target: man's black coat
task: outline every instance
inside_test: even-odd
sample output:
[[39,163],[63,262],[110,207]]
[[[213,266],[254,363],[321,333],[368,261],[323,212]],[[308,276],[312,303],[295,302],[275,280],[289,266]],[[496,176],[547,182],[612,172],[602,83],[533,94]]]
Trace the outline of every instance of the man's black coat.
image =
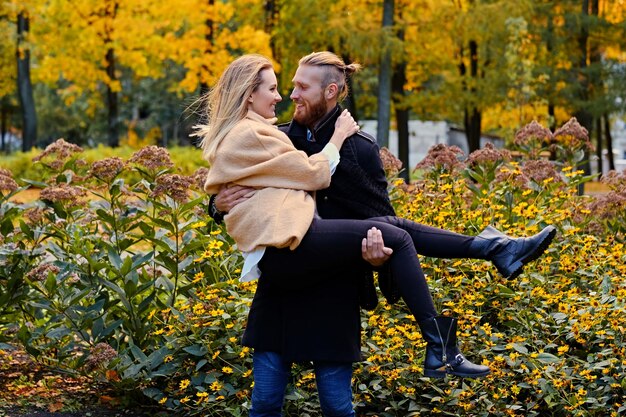
[[[352,362],[361,360],[360,349],[360,304],[359,295],[367,269],[362,265],[347,265],[344,269],[328,272],[327,279],[320,284],[306,286],[306,277],[293,270],[294,282],[302,281],[302,286],[291,289],[273,287],[270,279],[262,274],[251,308],[242,344],[260,350],[279,352],[287,361],[319,361]],[[345,218],[362,219],[375,216],[394,215],[387,193],[387,184],[377,144],[371,136],[359,132],[345,142],[340,152],[340,162],[328,188],[317,192],[316,197],[318,213],[323,218]],[[307,139],[307,128],[295,122],[278,127],[290,137],[296,147],[310,154],[318,152],[327,144],[334,131],[335,122],[342,109],[338,106],[317,125],[312,135],[313,142]]]

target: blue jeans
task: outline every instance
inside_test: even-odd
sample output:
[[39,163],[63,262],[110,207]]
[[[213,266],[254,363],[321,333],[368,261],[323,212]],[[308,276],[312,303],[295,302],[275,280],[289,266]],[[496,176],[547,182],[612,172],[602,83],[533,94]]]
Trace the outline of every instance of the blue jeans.
[[[282,359],[281,355],[273,352],[255,351],[253,355],[253,365],[254,387],[252,393],[252,404],[249,417],[280,417],[285,394],[286,387],[290,378],[292,363]],[[355,417],[352,402],[352,392],[351,387],[352,363],[320,362],[314,362],[314,368],[321,409],[325,417]]]

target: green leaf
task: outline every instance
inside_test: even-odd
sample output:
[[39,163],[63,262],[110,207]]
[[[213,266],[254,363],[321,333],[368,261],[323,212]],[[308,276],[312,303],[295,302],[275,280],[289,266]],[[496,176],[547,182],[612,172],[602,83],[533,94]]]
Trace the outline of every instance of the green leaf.
[[108,336],[109,335],[123,323],[123,319],[118,319],[104,329],[101,333],[101,335],[103,338]]
[[164,395],[162,391],[156,388],[146,388],[142,390],[143,394],[147,396],[147,397],[157,401],[161,399]]
[[197,345],[188,346],[182,349],[186,352],[192,355],[202,357],[200,356],[205,356],[208,352],[206,348],[204,346],[196,344]]
[[102,332],[104,324],[104,320],[101,318],[97,318],[93,323],[91,331],[92,331],[92,335],[95,340],[96,340],[100,339]]
[[207,359],[201,359],[196,365],[195,370],[197,371],[203,367],[208,361]]
[[513,343],[512,345],[514,349],[515,350],[520,353],[523,354],[528,354],[528,349],[523,344],[517,343]]
[[557,363],[561,362],[561,359],[554,355],[549,353],[539,353],[536,359],[545,364],[552,363]]
[[112,246],[108,246],[108,254],[109,260],[114,267],[115,269],[120,270],[122,265],[122,261],[119,255]]
[[135,358],[137,360],[145,364],[148,360],[148,358],[140,348],[133,344],[129,347],[131,352]]
[[162,364],[164,360],[165,357],[170,353],[169,349],[165,347],[161,347],[161,348],[155,351],[148,357],[149,365],[149,369],[152,370],[156,368]]

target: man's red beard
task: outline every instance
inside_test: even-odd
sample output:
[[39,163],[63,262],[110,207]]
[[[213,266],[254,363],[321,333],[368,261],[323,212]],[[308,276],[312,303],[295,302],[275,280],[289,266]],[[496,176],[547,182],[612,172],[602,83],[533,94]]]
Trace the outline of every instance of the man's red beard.
[[326,115],[327,111],[326,104],[323,93],[321,93],[319,98],[316,102],[312,103],[308,102],[309,106],[308,109],[305,103],[302,111],[295,110],[294,114],[293,119],[297,122],[311,129]]

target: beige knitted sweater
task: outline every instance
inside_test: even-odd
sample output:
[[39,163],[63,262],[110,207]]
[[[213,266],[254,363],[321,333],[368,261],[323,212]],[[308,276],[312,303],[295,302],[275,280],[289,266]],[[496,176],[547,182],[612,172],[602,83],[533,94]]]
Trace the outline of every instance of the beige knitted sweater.
[[252,197],[234,207],[224,218],[226,229],[242,251],[246,252],[265,246],[296,248],[312,222],[315,210],[315,202],[310,192],[328,187],[331,177],[328,159],[324,154],[316,154],[309,156],[304,152],[296,150],[289,138],[274,125],[275,119],[267,120],[255,112],[249,111],[245,119],[239,122],[227,135],[218,147],[214,161],[210,168],[204,187],[207,193],[214,194],[218,192],[221,186],[230,183],[253,187],[258,189]]

